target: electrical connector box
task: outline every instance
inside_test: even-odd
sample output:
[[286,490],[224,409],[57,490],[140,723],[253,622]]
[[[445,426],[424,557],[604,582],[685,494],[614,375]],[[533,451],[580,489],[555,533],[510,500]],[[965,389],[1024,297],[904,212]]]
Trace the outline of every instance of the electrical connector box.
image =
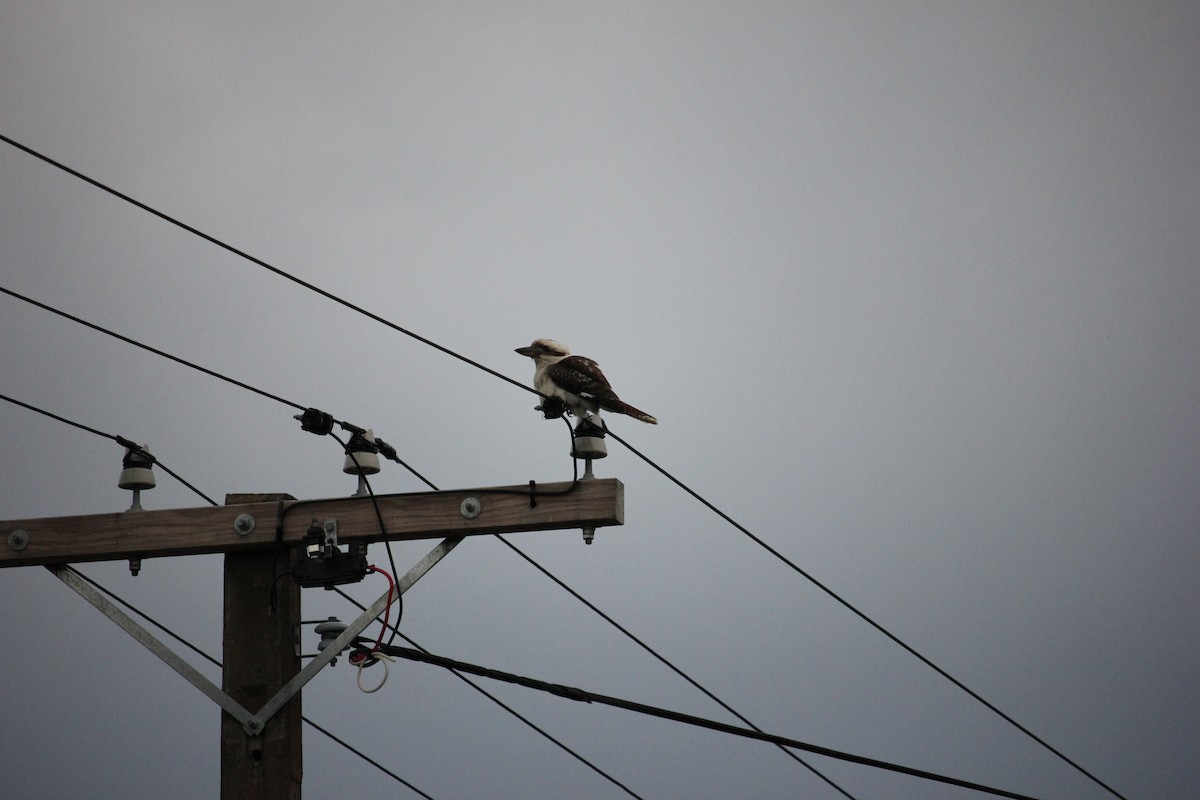
[[297,585],[306,588],[321,586],[328,590],[337,585],[360,582],[369,571],[367,555],[367,543],[359,541],[353,542],[344,550],[338,545],[336,520],[328,520],[319,526],[315,519],[306,534],[303,545],[294,552],[292,560],[292,578]]

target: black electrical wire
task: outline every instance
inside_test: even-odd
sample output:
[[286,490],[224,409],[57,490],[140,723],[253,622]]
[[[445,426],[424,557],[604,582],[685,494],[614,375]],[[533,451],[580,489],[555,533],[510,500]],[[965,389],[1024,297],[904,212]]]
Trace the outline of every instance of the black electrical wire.
[[[633,797],[641,800],[641,797],[611,775],[526,717],[466,676],[459,672],[451,670],[454,675],[531,729],[589,768]],[[413,647],[426,652],[421,646],[410,637],[399,631],[395,623],[392,623],[393,639],[396,634]],[[360,610],[365,611],[366,607],[337,587],[333,590]]]
[[848,753],[752,729],[740,727],[622,699],[590,692],[582,689],[521,676],[439,656],[415,649],[391,646],[380,649],[385,654],[510,683],[541,691],[580,702],[602,704],[672,721],[797,749],[840,760],[1017,800],[1035,800],[1028,796],[927,771]]
[[[525,560],[644,650],[715,702],[751,729],[762,732],[760,728],[739,712],[612,618],[501,535],[495,534],[498,539]],[[782,745],[778,745],[782,752],[799,763],[842,795],[853,800],[853,796],[831,779],[795,753]]]
[[[315,411],[295,402],[210,369],[101,326],[1,286],[0,292],[101,333],[212,377],[301,411]],[[389,444],[385,450],[381,448],[386,457],[399,464],[419,479],[432,487],[426,479],[396,455],[394,449]],[[327,415],[331,423],[336,423],[344,427],[355,427],[345,422]]]
[[301,718],[303,722],[324,735],[332,741],[360,758],[422,797],[433,800],[431,796],[355,748],[305,716]]
[[[54,160],[0,133],[0,140],[208,241],[253,263],[341,305],[522,389],[540,395],[537,390],[400,326],[386,319],[230,245]],[[609,433],[636,455],[739,530],[890,638],[995,713],[1079,772],[1121,800],[1127,799],[1087,770],[1020,724],[925,657],[906,644],[813,578],[764,542],[619,437]]]
[[67,564],[65,568],[76,576],[155,627],[168,636],[219,668],[222,667],[222,663],[163,624],[80,571],[75,566]]
[[52,413],[40,408],[4,395],[0,394],[0,399],[80,429],[114,441],[149,460],[154,465],[158,466],[182,484],[212,504],[217,505],[214,501],[192,484],[184,479],[153,455],[131,440],[121,436],[107,433]]
[[131,197],[0,133],[1,140],[59,169],[203,239],[324,297],[372,319],[396,331],[523,389],[536,393],[534,389],[400,326],[270,264],[228,244],[223,241]]
[[[385,524],[378,500],[374,492],[366,473],[355,452],[351,450],[348,444],[331,432],[330,436],[341,445],[344,451],[352,460],[359,476],[367,489],[379,526],[389,563],[393,580],[399,580],[400,576],[394,558],[391,543],[386,537],[387,533]],[[403,617],[403,598],[402,593],[396,591],[397,621]],[[389,646],[394,641],[395,633],[394,632],[388,642]]]
[[643,454],[619,436],[609,431],[608,435],[617,440],[646,463],[702,504],[826,594],[984,706],[1082,774],[1115,796],[1124,800],[1123,796],[1080,765],[1049,744],[916,650],[848,601],[783,555],[656,463]]
[[0,292],[114,338],[213,377],[301,411],[305,410],[305,406],[224,375],[194,363],[105,328],[1,286]]
[[[182,645],[217,667],[223,669],[223,663],[169,628],[94,580],[80,572],[77,568],[68,565],[67,569],[86,582]],[[433,800],[431,796],[361,752],[310,719],[306,716],[302,716],[303,722],[324,735],[342,747],[360,758],[422,797]]]

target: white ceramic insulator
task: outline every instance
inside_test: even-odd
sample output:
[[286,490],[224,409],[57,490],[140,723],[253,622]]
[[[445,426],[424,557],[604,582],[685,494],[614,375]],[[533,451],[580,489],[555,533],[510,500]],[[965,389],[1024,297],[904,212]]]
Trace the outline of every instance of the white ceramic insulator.
[[[130,459],[131,450],[126,448],[126,461],[144,464],[146,466],[134,466],[124,467],[121,473],[118,484],[120,489],[139,490],[150,489],[156,487],[156,480],[151,467],[151,461],[144,456],[136,454]],[[143,444],[139,447],[145,452],[149,452],[148,445]]]
[[[381,472],[380,460],[377,453],[365,452],[354,452],[353,457],[347,452],[344,460],[343,473],[357,475],[361,472],[370,475]],[[369,429],[364,432],[363,438],[372,443],[376,442],[373,430]]]
[[573,440],[573,451],[572,455],[576,458],[585,459],[597,459],[607,457],[606,441],[601,437],[583,436],[576,436]]

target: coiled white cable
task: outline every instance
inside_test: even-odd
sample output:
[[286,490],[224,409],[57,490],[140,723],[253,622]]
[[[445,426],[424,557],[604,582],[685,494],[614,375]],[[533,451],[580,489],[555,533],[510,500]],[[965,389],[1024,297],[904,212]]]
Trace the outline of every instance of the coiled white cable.
[[[367,657],[358,662],[358,673],[356,681],[359,689],[365,693],[373,693],[379,690],[386,682],[389,676],[389,671],[388,662],[394,662],[395,658],[379,651],[375,651],[370,653]],[[374,659],[380,662],[383,666],[383,677],[379,684],[372,688],[367,688],[363,686],[362,677],[364,668],[368,659]]]

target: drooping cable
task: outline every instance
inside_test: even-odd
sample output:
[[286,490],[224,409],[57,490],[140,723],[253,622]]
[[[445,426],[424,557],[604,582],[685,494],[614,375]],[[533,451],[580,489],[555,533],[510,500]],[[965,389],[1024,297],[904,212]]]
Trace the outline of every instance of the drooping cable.
[[[81,572],[72,565],[67,568],[80,578],[165,634],[217,667],[223,669],[223,663],[149,615]],[[427,800],[435,800],[431,796],[319,725],[306,716],[302,716],[302,721],[324,735],[332,741]]]
[[[551,734],[498,698],[462,673],[451,670],[454,675],[532,730],[623,791],[630,796],[639,800],[644,800],[625,785]],[[335,586],[334,591],[360,610],[365,611],[366,607]],[[393,626],[393,632],[414,648],[424,650],[417,642]]]
[[836,759],[1016,800],[1035,800],[1029,796],[931,772],[853,754],[747,728],[740,727],[563,685],[525,677],[435,655],[417,649],[388,646],[383,651],[390,655],[522,686],[580,702],[602,704],[697,727],[794,748]]
[[107,433],[75,421],[66,418],[8,396],[0,394],[0,399],[80,429],[114,441],[149,460],[151,464],[158,466],[182,484],[212,504],[217,505],[213,500],[192,484],[184,479],[153,455],[131,440],[121,436]]

